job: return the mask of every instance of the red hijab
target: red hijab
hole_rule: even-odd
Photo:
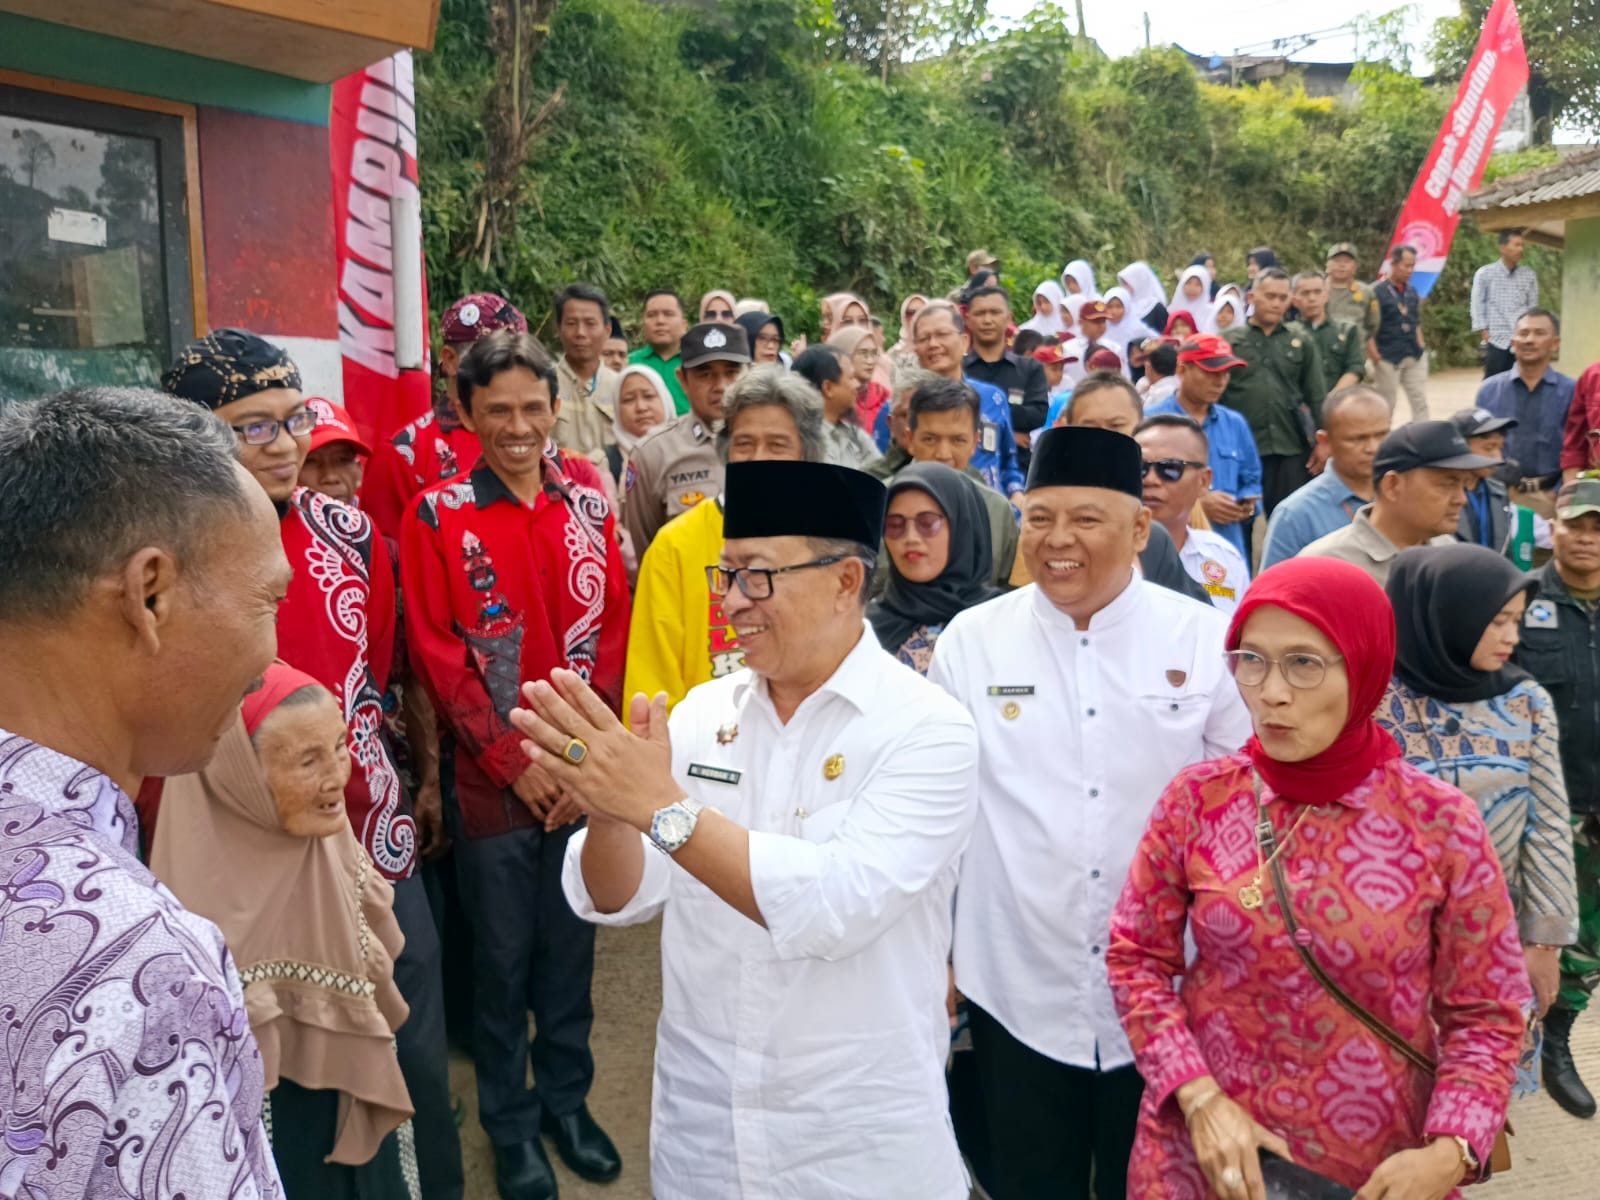
[[[1345,724],[1333,744],[1309,759],[1291,763],[1272,759],[1254,735],[1245,747],[1255,767],[1275,793],[1298,802],[1316,805],[1341,799],[1382,763],[1401,754],[1397,742],[1372,719],[1394,673],[1396,629],[1393,611],[1384,590],[1358,566],[1330,558],[1292,558],[1264,571],[1250,586],[1236,610],[1228,632],[1227,648],[1238,648],[1243,627],[1253,611],[1275,605],[1324,632],[1343,657],[1349,680],[1350,698]]]
[[[247,735],[253,737],[269,715],[290,695],[305,687],[322,687],[320,681],[280,660],[276,660],[263,674],[261,687],[246,696],[241,709]]]

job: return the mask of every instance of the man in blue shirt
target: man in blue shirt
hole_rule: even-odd
[[[1200,425],[1208,441],[1208,459],[1212,474],[1212,490],[1201,497],[1200,503],[1214,531],[1230,542],[1248,564],[1252,557],[1246,533],[1262,496],[1262,464],[1249,423],[1240,413],[1217,402],[1227,388],[1230,371],[1246,364],[1234,355],[1226,339],[1215,335],[1201,335],[1184,342],[1177,354],[1177,393],[1147,406],[1145,417],[1168,414],[1189,416]]]
[[[1372,472],[1375,456],[1392,423],[1388,400],[1374,388],[1359,383],[1332,393],[1323,404],[1322,427],[1317,434],[1318,443],[1330,455],[1322,473],[1284,499],[1276,508],[1269,522],[1260,571],[1298,554],[1300,550],[1320,538],[1350,524],[1359,509],[1373,500]]]
[[[1019,507],[1025,482],[1019,465],[1009,397],[1001,388],[963,374],[963,360],[971,344],[960,310],[946,301],[931,301],[913,318],[913,347],[922,368],[949,379],[967,382],[979,395],[981,401],[979,443],[969,465],[983,476],[986,483]]]
[[[1516,321],[1511,347],[1517,363],[1512,369],[1486,379],[1479,387],[1475,406],[1497,417],[1512,418],[1517,424],[1506,431],[1505,456],[1519,464],[1521,482],[1514,487],[1525,496],[1524,503],[1546,517],[1553,516],[1554,489],[1560,484],[1562,442],[1566,418],[1574,397],[1576,380],[1551,368],[1560,346],[1559,318],[1545,309],[1530,309]]]

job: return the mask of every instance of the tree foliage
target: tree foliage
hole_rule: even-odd
[[[1558,124],[1600,134],[1600,0],[1519,0],[1517,10],[1530,68],[1528,92],[1537,141],[1548,144]],[[1436,22],[1430,51],[1442,74],[1456,80],[1462,76],[1473,53],[1492,0],[1461,0],[1461,15]]]
[[[1162,47],[1113,62],[1076,38],[1067,12],[1046,3],[1016,30],[887,72],[867,53],[841,52],[841,0],[706,0],[694,5],[661,5],[641,0],[559,0],[521,100],[534,113],[561,87],[563,100],[528,144],[519,200],[502,213],[497,256],[485,262],[479,237],[486,162],[493,161],[482,118],[497,77],[484,0],[443,0],[436,50],[417,59],[423,197],[431,294],[440,299],[483,287],[503,291],[541,322],[554,288],[580,278],[604,287],[631,328],[646,289],[671,285],[691,300],[714,285],[765,298],[795,331],[815,331],[818,295],[854,289],[891,320],[903,295],[946,291],[964,280],[963,256],[979,244],[996,252],[1020,314],[1036,284],[1074,257],[1089,257],[1105,279],[1129,260],[1147,259],[1169,282],[1199,249],[1215,253],[1225,278],[1242,278],[1245,250],[1267,242],[1291,265],[1319,264],[1331,241],[1354,240],[1375,267],[1449,96],[1385,65],[1365,70],[1356,102],[1308,97],[1292,76],[1275,86],[1233,90],[1200,82],[1180,52]]]

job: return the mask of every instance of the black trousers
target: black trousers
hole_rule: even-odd
[[[475,840],[456,829],[454,853],[462,902],[473,930],[476,1021],[474,1045],[480,1120],[492,1143],[501,1147],[539,1138],[541,1114],[564,1115],[582,1107],[592,1083],[594,1068],[589,1041],[593,1018],[591,991],[596,927],[574,915],[561,888],[561,870],[567,844],[578,825],[547,834],[539,826]],[[530,1043],[526,1018],[531,1008],[536,1031]],[[531,1061],[535,1086],[526,1084]]]
[[[1510,370],[1516,365],[1514,355],[1510,349],[1503,349],[1487,343],[1484,347],[1484,378]]]
[[[394,884],[394,910],[406,944],[395,966],[395,980],[411,1011],[396,1035],[398,1058],[415,1111],[413,1122],[416,1155],[423,1196],[430,1200],[462,1200],[464,1183],[459,1133],[454,1118],[448,1071],[448,1051],[445,1029],[441,945],[419,865],[409,878]]]
[[[331,1090],[310,1090],[283,1078],[268,1096],[274,1158],[283,1184],[285,1200],[408,1200],[409,1194],[404,1177],[397,1133],[388,1134],[371,1162],[356,1167],[323,1161],[332,1150],[338,1127],[339,1092]],[[432,1200],[424,1186],[423,1197]]]
[[[1261,455],[1263,475],[1263,506],[1265,515],[1270,516],[1278,503],[1291,493],[1311,481],[1312,475],[1305,465],[1310,452],[1288,455]]]
[[[1132,1066],[1106,1072],[1076,1068],[1055,1061],[1019,1042],[990,1015],[969,1001],[973,1049],[990,1131],[990,1148],[995,1176],[993,1200],[1126,1200],[1128,1170],[1144,1083]]]

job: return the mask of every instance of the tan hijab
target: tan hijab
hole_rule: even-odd
[[[284,1077],[306,1088],[340,1092],[335,1144],[326,1161],[353,1166],[370,1162],[384,1138],[414,1113],[395,1051],[393,1034],[409,1014],[392,974],[404,941],[392,910],[393,892],[347,826],[330,838],[302,839],[285,833],[242,718],[237,718],[223,738],[213,761],[203,772],[166,781],[151,867],[187,908],[219,925],[244,983],[247,1014],[262,1055],[268,1091]]]

